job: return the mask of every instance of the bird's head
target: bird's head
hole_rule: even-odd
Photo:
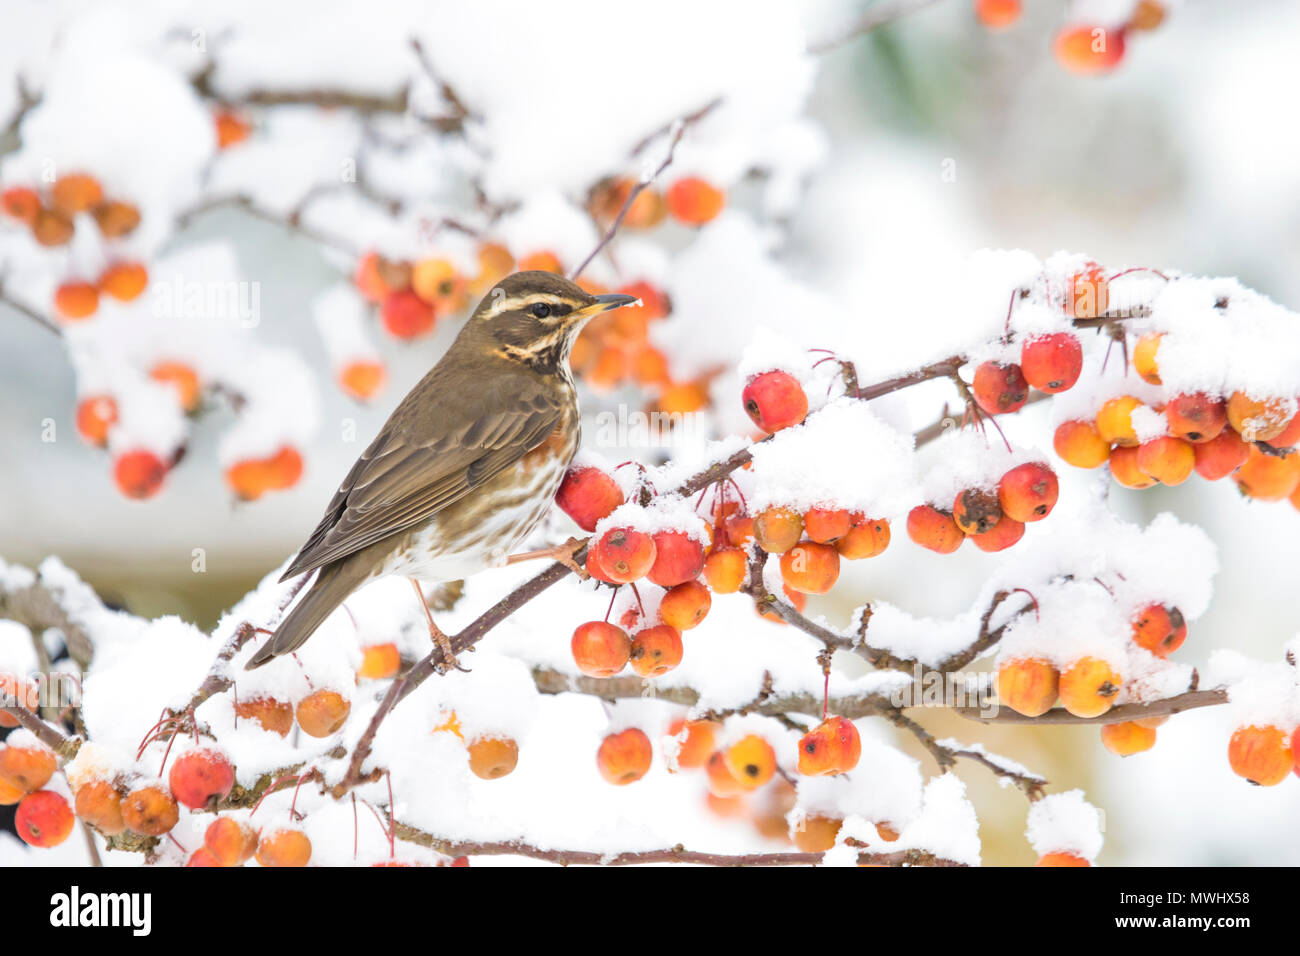
[[[503,357],[541,368],[557,367],[566,361],[573,342],[585,322],[596,314],[636,302],[636,296],[617,294],[591,295],[569,279],[544,271],[527,271],[509,275],[491,289],[472,313],[464,331],[486,344]]]

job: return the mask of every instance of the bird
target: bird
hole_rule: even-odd
[[[440,666],[458,666],[449,641],[433,621],[419,581],[450,582],[516,559],[547,556],[573,563],[576,538],[557,547],[518,555],[514,553],[547,512],[580,442],[578,397],[569,364],[570,350],[582,326],[594,315],[640,301],[628,294],[589,294],[573,281],[546,271],[522,271],[503,278],[478,304],[443,357],[406,395],[347,474],[320,521],[283,574],[281,582],[316,571],[315,580],[245,666],[251,671],[299,648],[356,589],[378,578],[396,575],[409,577],[423,605],[432,640],[441,650]]]

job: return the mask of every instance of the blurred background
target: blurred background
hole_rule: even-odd
[[[1050,51],[1064,3],[1026,0],[1023,17],[1009,30],[991,32],[977,23],[968,0],[940,0],[821,56],[807,109],[828,140],[824,159],[781,224],[787,229],[775,255],[787,270],[835,299],[866,299],[853,312],[889,337],[924,334],[889,292],[873,307],[874,290],[910,288],[915,296],[945,278],[943,264],[981,248],[1025,248],[1042,257],[1060,248],[1086,253],[1109,266],[1146,265],[1208,275],[1232,275],[1289,308],[1300,308],[1300,175],[1296,171],[1300,129],[1291,119],[1300,82],[1300,6],[1286,1],[1174,3],[1160,29],[1131,38],[1124,62],[1109,76],[1079,76],[1062,70]],[[164,495],[143,503],[126,500],[112,485],[107,457],[74,438],[77,381],[59,338],[0,303],[0,557],[29,566],[56,554],[110,601],[146,617],[173,613],[206,627],[301,543],[359,448],[333,439],[345,420],[367,437],[453,338],[454,324],[407,348],[385,350],[391,384],[377,402],[361,407],[324,384],[320,389],[322,430],[298,487],[257,503],[233,503],[215,459],[225,411],[217,408],[197,425]],[[1224,754],[1229,729],[1213,711],[1198,711],[1165,725],[1155,750],[1122,761],[1103,751],[1092,728],[989,729],[937,714],[926,721],[937,735],[980,741],[1047,776],[1056,790],[1080,786],[1106,813],[1106,846],[1100,862],[1112,864],[1300,864],[1300,789],[1249,787],[1229,772]],[[1116,511],[1141,523],[1166,510],[1204,528],[1218,546],[1221,567],[1211,612],[1194,624],[1182,656],[1199,665],[1219,646],[1271,660],[1298,629],[1295,550],[1300,514],[1285,505],[1250,504],[1226,484],[1194,480],[1176,489],[1110,493]],[[169,252],[217,239],[232,244],[242,272],[261,282],[262,341],[298,352],[313,370],[327,365],[307,304],[339,278],[340,268],[317,243],[232,208],[201,214],[169,241]],[[938,617],[967,608],[993,558],[966,550],[935,562],[896,533],[892,549],[848,580],[818,610],[839,621],[862,599],[877,598]],[[979,811],[986,863],[1031,863],[1034,855],[1023,839],[1025,803],[977,768],[961,771]],[[808,37],[827,36],[870,5],[842,0],[818,0],[802,12]],[[1042,407],[1026,411],[1008,430],[1046,447],[1047,415]],[[934,416],[945,395],[917,389],[918,421]],[[23,36],[10,12],[0,64]],[[194,548],[206,551],[206,573],[192,573]],[[50,418],[68,440],[42,441]],[[0,136],[0,152],[15,148],[16,133]],[[1082,490],[1086,479],[1068,472],[1062,476]]]

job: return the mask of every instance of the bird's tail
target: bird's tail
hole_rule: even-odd
[[[310,588],[293,607],[277,628],[271,638],[250,659],[245,669],[250,670],[263,666],[276,658],[294,651],[303,645],[324,621],[352,592],[360,583],[356,576],[348,573],[347,564],[341,563],[330,567],[323,568]]]

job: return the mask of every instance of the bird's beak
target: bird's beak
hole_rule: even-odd
[[[641,301],[636,296],[621,294],[602,294],[594,297],[594,301],[589,305],[577,310],[577,313],[585,316],[597,314]]]

